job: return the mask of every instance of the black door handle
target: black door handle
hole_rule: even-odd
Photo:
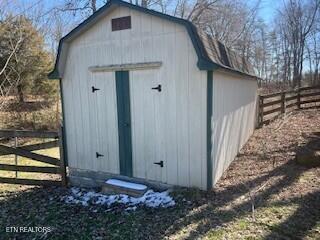
[[[96,153],[96,158],[103,157],[104,155],[97,152]]]
[[[96,87],[92,86],[92,92],[94,93],[96,91],[101,90],[98,88],[94,88]]]
[[[159,165],[161,167],[165,166],[164,165],[164,162],[162,161],[158,162],[154,162],[154,164]]]
[[[153,87],[152,90],[159,90],[157,91],[161,92],[162,88],[160,83],[157,87]]]

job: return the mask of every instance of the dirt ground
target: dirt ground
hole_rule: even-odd
[[[26,188],[19,186],[0,184],[0,239],[123,239],[320,239],[320,167],[314,168],[309,168],[298,165],[295,161],[296,152],[308,144],[316,133],[320,131],[320,110],[305,110],[298,112],[294,112],[283,118],[255,131],[253,135],[213,190],[209,192],[205,192],[194,189],[177,189],[172,193],[177,203],[175,207],[164,209],[156,209],[139,208],[135,211],[127,213],[120,209],[110,212],[103,208],[92,211],[91,207],[84,207],[76,205],[68,205],[60,201],[60,197],[69,190],[59,188]],[[50,226],[53,230],[46,235],[33,233],[9,233],[5,231],[7,226]]]

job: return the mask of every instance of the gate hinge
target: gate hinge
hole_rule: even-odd
[[[162,161],[158,162],[154,162],[154,164],[159,165],[161,167],[165,166],[164,165],[164,162]]]
[[[157,91],[161,92],[162,88],[160,83],[157,87],[153,87],[152,90],[159,90]]]
[[[104,155],[97,152],[96,153],[96,158],[103,157]]]
[[[94,93],[96,91],[101,90],[98,88],[94,88],[96,87],[92,86],[92,92]]]

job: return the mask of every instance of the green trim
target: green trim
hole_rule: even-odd
[[[211,71],[217,70],[220,66],[215,63],[206,61],[200,59],[199,61],[198,59],[197,65],[200,70],[213,70]]]
[[[115,74],[116,87],[117,103],[118,125],[119,145],[120,174],[127,176],[132,177],[132,149],[131,124],[130,101],[129,76],[129,71],[116,71]]]
[[[51,79],[60,79],[59,73],[57,69],[56,68],[48,74],[48,78]]]
[[[68,162],[67,139],[65,123],[65,107],[64,103],[63,90],[62,81],[60,78],[59,80],[60,94],[62,110],[62,131],[63,143],[62,141],[63,147],[63,153],[65,162],[65,166],[68,166]]]
[[[207,71],[207,190],[211,190],[213,186],[213,181],[212,177],[213,171],[213,164],[211,155],[212,151],[212,127],[211,122],[212,124],[213,108],[213,71]]]
[[[66,42],[77,36],[83,30],[89,27],[97,21],[103,16],[104,12],[112,6],[112,5],[123,6],[148,14],[162,18],[185,26],[190,37],[193,45],[196,51],[198,58],[198,66],[200,70],[212,70],[220,65],[218,65],[213,62],[209,58],[202,42],[197,32],[196,27],[192,23],[187,20],[180,18],[175,17],[152,10],[135,5],[119,0],[111,0],[92,15],[81,23],[64,37],[60,40],[55,64],[53,71],[48,75],[48,79],[56,79],[61,77],[59,72],[58,65],[61,56],[62,46]]]

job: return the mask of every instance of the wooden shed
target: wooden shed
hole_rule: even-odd
[[[248,139],[254,130],[255,122],[257,81],[249,65],[218,41],[213,39],[198,29],[189,21],[167,15],[118,0],[111,0],[104,6],[60,40],[55,67],[48,77],[60,80],[62,93],[66,154],[71,184],[86,186],[98,185],[110,177],[155,183],[211,189]]]

